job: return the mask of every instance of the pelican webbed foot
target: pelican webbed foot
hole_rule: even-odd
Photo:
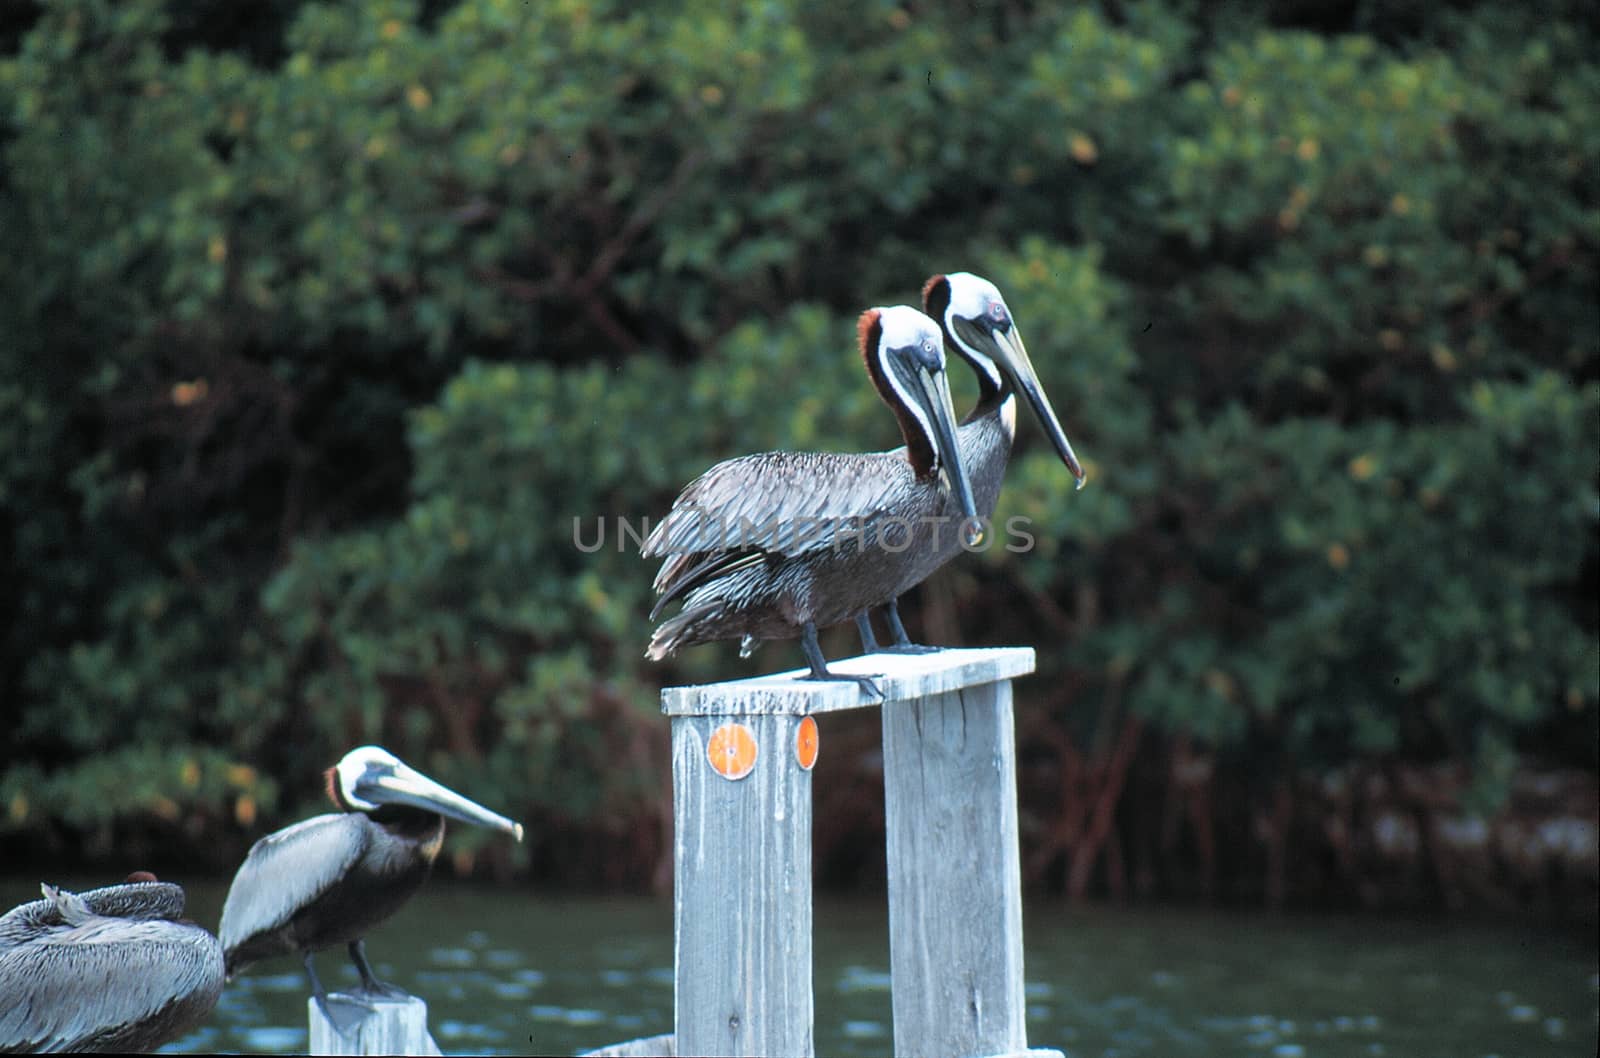
[[[821,673],[813,672],[799,678],[806,680],[854,682],[865,692],[880,701],[885,700],[885,695],[875,681],[873,677],[864,675],[835,674],[825,669]]]
[[[316,997],[315,1001],[324,1018],[343,1035],[349,1035],[356,1032],[361,1022],[378,1011],[376,1005],[357,994],[339,992]]]
[[[886,698],[873,676],[832,673],[828,668],[818,642],[816,629],[813,623],[808,621],[802,628],[802,646],[811,671],[801,679],[827,681],[853,681],[864,691],[882,701]]]
[[[342,1033],[350,1032],[365,1014],[375,1009],[370,1003],[347,993],[328,993],[314,969],[313,954],[309,952],[304,954],[303,964],[312,986],[314,1000],[324,1017]],[[353,1013],[351,1007],[360,1013]]]

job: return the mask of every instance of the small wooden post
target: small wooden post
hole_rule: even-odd
[[[414,996],[352,996],[337,992],[328,994],[328,1012],[313,998],[308,1000],[310,1055],[440,1055],[441,1051],[427,1030],[427,1008],[424,1001]]]
[[[678,1054],[745,1055],[813,1055],[811,800],[810,774],[798,764],[796,740],[809,714],[883,704],[884,715],[895,1052],[905,1056],[1030,1054],[1026,1042],[1013,727],[1009,679],[1034,670],[1032,649],[1004,648],[911,655],[875,654],[830,664],[840,674],[874,675],[885,696],[881,704],[852,683],[800,681],[801,671],[702,687],[664,689],[663,712],[672,717],[675,809],[675,1032]],[[755,748],[753,765],[747,759],[746,735]]]

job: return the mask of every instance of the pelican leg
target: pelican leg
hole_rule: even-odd
[[[884,700],[884,695],[872,677],[831,673],[828,669],[818,641],[816,628],[813,622],[807,620],[802,629],[802,647],[812,672],[803,679],[834,681],[851,681],[857,683],[862,689],[880,700]]]
[[[304,957],[303,964],[312,985],[315,1002],[325,1017],[343,1032],[352,1031],[360,1015],[352,1015],[347,1008],[370,1011],[375,1009],[372,1005],[352,995],[341,993],[331,996],[323,986],[314,968],[313,953],[307,952]]]
[[[863,653],[868,654],[879,652],[880,648],[871,624],[870,611],[858,615],[855,621],[862,645]]]
[[[349,954],[357,969],[362,981],[361,992],[385,996],[402,996],[406,994],[402,989],[382,982],[375,976],[365,956],[364,947],[364,940],[359,939],[349,943],[348,948]]]
[[[887,615],[891,630],[895,638],[892,646],[886,648],[888,652],[911,654],[918,654],[939,652],[942,648],[935,646],[913,644],[898,614],[898,597],[890,600],[886,607]]]
[[[313,953],[306,951],[303,961],[303,965],[312,985],[313,993],[318,1002],[326,1007],[328,993],[321,982],[315,970]]]

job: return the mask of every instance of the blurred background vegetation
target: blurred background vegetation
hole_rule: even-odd
[[[733,646],[697,648],[664,668],[643,662],[652,569],[631,548],[580,552],[572,523],[662,515],[680,485],[719,458],[771,448],[859,450],[898,443],[851,350],[854,315],[869,304],[912,301],[930,272],[972,269],[1003,290],[1092,481],[1080,494],[1025,419],[999,514],[1032,517],[1038,550],[971,557],[944,570],[906,609],[913,631],[937,643],[1036,645],[1041,674],[1018,685],[1025,872],[1036,891],[1305,903],[1529,905],[1594,915],[1600,704],[1600,319],[1600,38],[1592,5],[1145,2],[1076,6],[1001,0],[627,4],[596,0],[33,0],[0,9],[0,560],[6,748],[0,772],[0,860],[230,871],[253,839],[317,808],[318,772],[354,744],[377,740],[443,781],[530,824],[527,849],[458,834],[457,872],[637,890],[670,882],[670,778],[659,685],[742,676],[798,663],[783,643],[741,663]],[[816,842],[818,871],[835,885],[882,884],[875,716],[825,727]]]

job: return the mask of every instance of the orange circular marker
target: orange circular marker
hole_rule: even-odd
[[[799,724],[796,737],[795,750],[800,767],[807,772],[813,768],[817,760],[819,749],[819,736],[817,724],[813,717],[806,715]]]
[[[707,745],[707,754],[712,767],[717,773],[730,780],[742,779],[753,770],[758,756],[758,745],[752,732],[747,726],[737,723],[726,723],[712,733]]]

